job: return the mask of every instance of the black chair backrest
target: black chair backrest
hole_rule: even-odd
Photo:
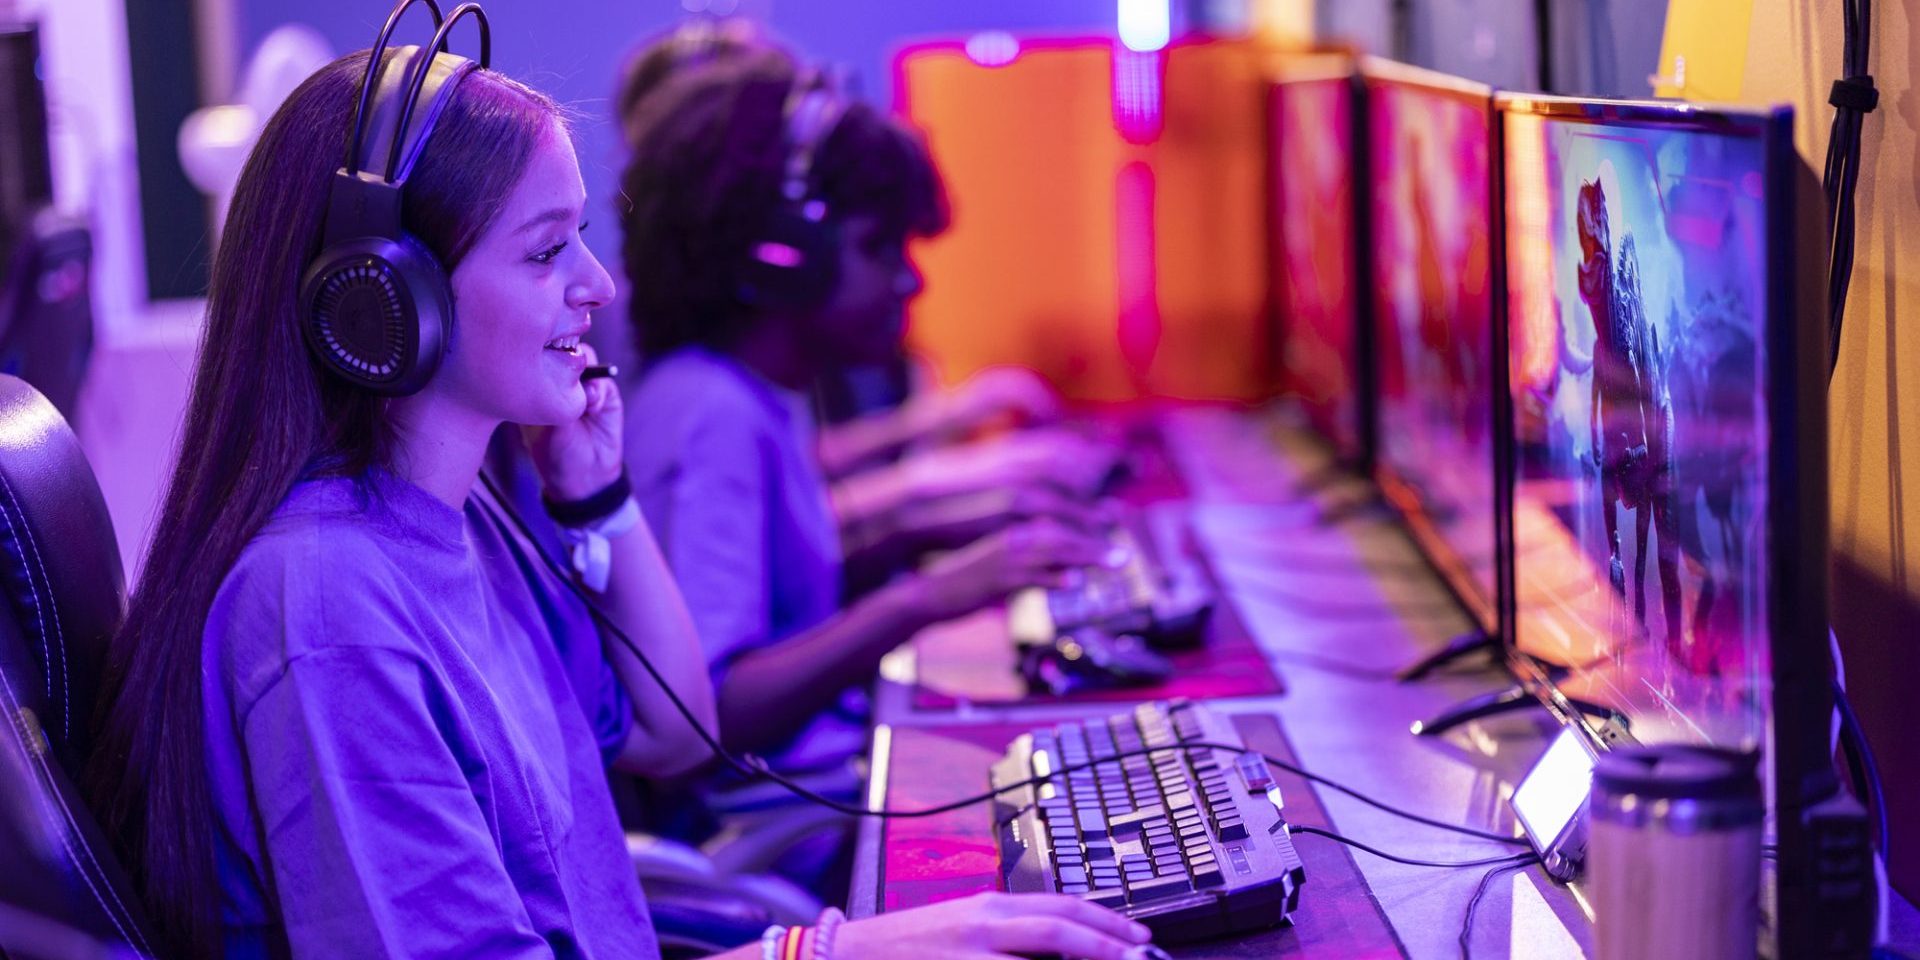
[[[0,955],[27,957],[46,955],[49,942],[70,945],[84,938],[151,955],[150,937],[126,878],[73,784],[84,760],[105,647],[123,615],[124,580],[114,535],[97,483],[75,436],[48,400],[18,378],[0,375],[0,612],[0,708],[7,729],[0,731],[0,905],[9,917],[34,916],[37,922],[0,922]]]
[[[125,581],[111,520],[87,458],[68,424],[41,393],[20,379],[0,373],[0,599],[17,624],[38,668],[29,692],[55,754],[74,776],[89,750],[88,737],[107,646],[124,614]]]

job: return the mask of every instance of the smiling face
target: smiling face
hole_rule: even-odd
[[[455,317],[448,352],[425,392],[480,419],[534,425],[556,425],[580,417],[587,400],[579,378],[588,361],[578,345],[590,326],[590,312],[610,302],[615,291],[610,275],[584,245],[580,233],[586,197],[572,142],[558,123],[535,150],[521,178],[499,213],[451,275]]]
[[[839,232],[839,279],[828,301],[808,319],[809,333],[807,340],[823,369],[885,362],[897,352],[904,328],[904,305],[923,288],[921,276],[905,253],[905,238],[883,228],[876,217],[851,215],[842,222]]]

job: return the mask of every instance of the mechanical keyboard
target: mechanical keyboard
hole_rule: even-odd
[[[1009,789],[998,796],[994,811],[1003,887],[1014,892],[1065,892],[1118,910],[1150,927],[1157,942],[1185,942],[1273,926],[1289,919],[1306,876],[1285,822],[1281,794],[1261,757],[1213,748],[1179,748],[1183,741],[1239,746],[1243,741],[1227,719],[1198,704],[1176,700],[1143,704],[1126,713],[1061,724],[1020,735],[989,771],[995,789],[1038,778],[1042,781]]]
[[[1068,571],[1069,582],[1061,588],[1029,588],[1015,593],[1008,602],[1009,631],[1017,645],[1050,645],[1081,630],[1094,629],[1108,634],[1137,636],[1158,647],[1189,646],[1200,641],[1200,628],[1214,598],[1204,574],[1193,563],[1169,563],[1147,532],[1133,529],[1143,521],[1136,513],[1130,523],[1117,524],[1107,531],[1110,549],[1124,553],[1127,562],[1117,568],[1091,567]]]

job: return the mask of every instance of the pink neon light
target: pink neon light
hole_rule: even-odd
[[[757,244],[754,249],[755,258],[770,265],[787,268],[799,267],[803,259],[799,250],[792,246],[781,243],[768,241]]]
[[[1136,160],[1122,167],[1116,178],[1116,267],[1119,311],[1116,334],[1120,355],[1126,364],[1137,392],[1148,393],[1148,375],[1162,338],[1163,326],[1157,300],[1157,265],[1154,217],[1155,207],[1155,182],[1152,167]]]

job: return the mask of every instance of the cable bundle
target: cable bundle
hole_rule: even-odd
[[[1827,203],[1829,266],[1828,277],[1830,381],[1837,362],[1843,319],[1852,269],[1855,233],[1855,195],[1861,159],[1861,133],[1865,115],[1876,108],[1879,96],[1868,68],[1871,32],[1871,0],[1843,0],[1845,22],[1842,77],[1831,88],[1829,101],[1836,109],[1831,128],[1823,185]]]

